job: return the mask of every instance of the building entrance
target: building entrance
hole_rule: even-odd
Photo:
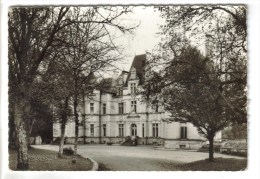
[[[131,136],[137,136],[137,125],[135,124],[131,124]]]

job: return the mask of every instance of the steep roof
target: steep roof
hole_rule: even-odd
[[[126,75],[130,72],[128,72],[124,70],[123,70],[116,80],[116,85],[122,85],[123,82],[124,85],[124,80],[127,80],[125,79],[124,78],[125,73]],[[123,81],[121,84],[121,80],[123,80]]]
[[[146,62],[146,54],[141,54],[143,55],[139,55],[135,56],[130,69],[130,71],[133,66],[136,70],[136,74],[138,77],[140,81],[139,82],[140,85],[142,85],[144,81],[145,68]],[[125,86],[127,86],[127,81],[128,81],[131,74],[131,70],[130,73],[128,75]]]
[[[102,92],[108,93],[112,93],[114,94],[116,93],[115,89],[113,85],[113,79],[111,78],[105,78],[101,80],[99,84],[99,89],[103,91]]]
[[[130,70],[130,72],[125,71],[123,70],[119,76],[115,81],[115,83],[113,83],[113,79],[111,78],[105,78],[101,80],[98,86],[99,89],[102,89],[103,92],[112,93],[116,93],[116,89],[115,86],[118,85],[119,85],[119,78],[124,76],[124,74],[127,74],[127,78],[124,84],[122,85],[127,86],[128,82],[129,79],[131,75],[131,71],[132,67],[134,67],[136,71],[136,76],[138,77],[139,81],[139,85],[142,85],[144,81],[145,70],[146,60],[146,55],[144,54],[141,55],[138,55],[134,57]]]

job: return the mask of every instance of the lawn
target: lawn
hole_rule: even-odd
[[[80,156],[76,157],[77,162],[76,163],[72,163],[72,156],[65,156],[61,159],[57,157],[57,152],[50,151],[46,150],[30,148],[28,152],[29,156],[29,170],[34,171],[48,171],[46,170],[53,171],[87,171],[91,169],[93,165],[91,161]],[[9,168],[12,170],[16,170],[17,160],[17,155],[16,150],[12,149],[9,149]]]
[[[216,158],[215,157],[214,162],[208,162],[208,160],[202,160],[190,163],[184,164],[180,166],[179,167],[181,171],[241,171],[246,170],[247,166],[247,160],[245,159],[224,158],[223,158]]]

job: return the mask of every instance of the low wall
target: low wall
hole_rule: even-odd
[[[81,144],[99,144],[100,139],[98,138],[100,137],[85,137],[85,140],[84,137],[79,137],[78,139],[78,143]],[[119,137],[102,137],[101,140],[101,144],[105,144],[109,142],[111,142],[115,144],[120,144],[125,141],[125,138]],[[73,144],[75,139],[74,137],[66,137],[65,143],[68,144]],[[54,139],[55,141],[55,138]]]
[[[138,145],[163,145],[164,143],[164,139],[160,138],[138,138]],[[101,137],[101,144],[105,144],[109,142],[111,142],[114,144],[120,144],[124,142],[126,137]],[[85,137],[85,140],[83,137],[79,137],[78,139],[78,143],[81,144],[99,144],[99,137]],[[66,137],[65,140],[65,144],[74,144],[74,137]],[[53,138],[53,142],[54,141],[58,138]]]
[[[125,138],[123,137],[101,137],[101,143],[103,144],[107,144],[105,143],[111,142],[115,144],[120,144],[124,142],[125,140]],[[88,137],[85,139],[85,143],[89,143],[98,144],[100,140],[98,137]]]
[[[163,145],[164,143],[164,139],[162,138],[146,138],[148,139],[144,138],[139,138],[138,140],[138,144],[154,145]],[[147,140],[147,144],[146,142]]]
[[[165,139],[164,143],[164,147],[170,149],[185,149],[196,150],[200,149],[204,144],[205,146],[205,141],[197,140],[169,140]]]

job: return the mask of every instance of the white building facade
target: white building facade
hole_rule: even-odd
[[[166,122],[170,115],[165,112],[160,102],[158,102],[148,106],[144,101],[141,94],[139,93],[144,79],[146,55],[137,55],[134,59],[129,72],[124,71],[116,78],[106,80],[113,86],[113,90],[110,89],[94,90],[92,94],[85,96],[83,106],[82,104],[79,132],[79,141],[83,143],[105,143],[110,142],[120,144],[124,142],[127,136],[137,136],[139,144],[150,145],[148,144],[161,145],[170,148],[186,148],[195,149],[199,148],[205,143],[206,139],[202,137],[194,126],[190,123],[170,122]],[[65,134],[67,143],[74,143],[74,131],[75,126],[73,121],[69,121],[66,126],[66,130]],[[60,136],[60,124],[56,123],[53,127],[54,140]],[[221,133],[217,133],[215,140],[221,140]]]

